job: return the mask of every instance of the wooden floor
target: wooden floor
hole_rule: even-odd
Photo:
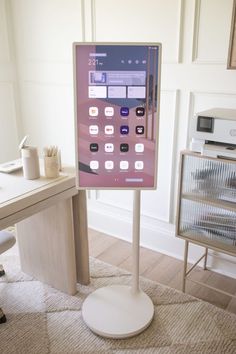
[[[172,257],[141,247],[140,252],[140,275],[179,290],[181,290],[181,282],[183,262]],[[89,240],[90,254],[91,256],[108,263],[130,271],[132,266],[131,251],[131,245],[127,242],[90,229],[89,232]],[[221,294],[215,291],[210,290],[187,281],[186,292],[196,297],[209,302],[219,307],[236,314],[236,300],[226,295]],[[206,282],[210,285],[216,287],[233,294],[236,294],[236,280],[220,274],[197,267],[197,268],[192,271],[191,277],[196,280]]]

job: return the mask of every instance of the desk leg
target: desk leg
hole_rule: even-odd
[[[58,203],[20,222],[16,225],[22,271],[33,276],[37,279],[50,285],[64,292],[72,295],[76,293],[76,272],[75,257],[74,236],[73,219],[72,198],[58,202]]]
[[[75,244],[76,262],[77,278],[77,282],[85,285],[89,284],[90,280],[89,267],[89,260],[88,237],[87,214],[86,194],[86,190],[82,190],[76,195],[72,197],[73,204],[73,210],[74,230]]]

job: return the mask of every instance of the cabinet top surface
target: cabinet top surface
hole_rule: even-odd
[[[199,154],[201,153],[191,151],[189,150],[182,150],[180,154],[181,154],[181,156],[185,155],[190,156],[197,157],[199,158],[212,160],[221,162],[230,163],[236,164],[236,160],[227,158],[212,157],[203,155]]]

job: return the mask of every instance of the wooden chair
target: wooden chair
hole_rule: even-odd
[[[4,230],[5,231],[0,231],[0,254],[1,254],[6,251],[10,248],[15,244],[16,240],[13,234],[9,232]],[[0,324],[6,322],[6,317],[3,311],[0,306]],[[0,277],[5,275],[5,272],[3,267],[0,263]]]

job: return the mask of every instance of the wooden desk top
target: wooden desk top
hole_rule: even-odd
[[[39,179],[31,180],[26,180],[23,176],[22,170],[11,174],[0,173],[0,227],[1,225],[1,220],[10,216],[18,212],[28,208],[40,202],[44,201],[65,191],[70,191],[70,195],[76,195],[78,192],[75,187],[75,168],[67,167],[62,170],[59,177],[54,179],[50,178],[46,178],[42,175]]]

